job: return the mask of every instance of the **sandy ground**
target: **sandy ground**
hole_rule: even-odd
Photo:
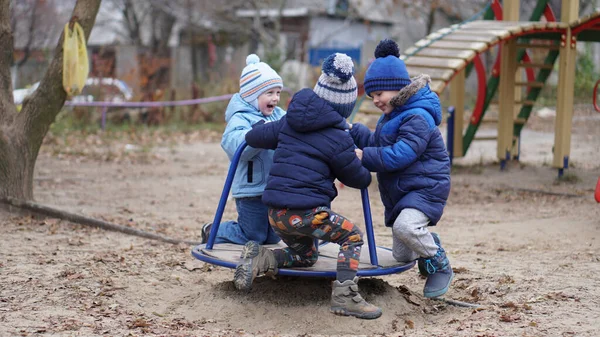
[[[330,279],[292,278],[258,278],[251,293],[237,293],[232,284],[233,270],[206,264],[191,257],[191,246],[168,244],[55,220],[0,213],[0,336],[160,336],[321,335],[451,336],[600,336],[600,206],[592,197],[600,172],[600,120],[586,111],[576,114],[575,131],[572,141],[572,165],[564,181],[556,181],[557,171],[548,166],[553,139],[551,120],[534,119],[523,134],[521,163],[511,163],[504,172],[494,162],[495,142],[476,143],[466,158],[458,160],[452,174],[452,192],[441,223],[434,230],[440,234],[457,276],[446,297],[482,305],[478,309],[458,307],[421,297],[424,281],[414,268],[401,274],[362,279],[359,284],[367,300],[383,308],[383,317],[369,321],[329,314]],[[117,140],[105,145],[102,141],[85,143],[86,151],[69,151],[56,139],[44,146],[36,167],[35,196],[39,203],[180,239],[199,240],[201,224],[212,220],[229,162],[217,143],[196,138],[146,150],[139,156],[115,155],[114,148],[140,151],[136,146]],[[359,191],[342,187],[333,208],[360,224],[362,217]],[[390,247],[392,233],[382,225],[382,208],[375,185],[369,187],[377,244]],[[235,217],[234,204],[229,202],[225,218]],[[92,148],[112,155],[93,155]]]

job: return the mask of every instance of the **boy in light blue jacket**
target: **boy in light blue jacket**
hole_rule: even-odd
[[[242,245],[250,241],[256,241],[262,244],[273,244],[281,241],[269,224],[268,215],[268,208],[262,203],[261,199],[273,160],[273,150],[256,149],[249,146],[243,152],[238,165],[232,186],[232,195],[235,200],[238,217],[237,221],[227,221],[220,224],[216,238],[214,243],[233,243]],[[226,109],[225,118],[227,125],[221,140],[221,146],[231,160],[240,144],[245,140],[245,134],[252,129],[252,125],[260,121],[269,122],[276,121],[285,115],[285,111],[277,106],[283,84],[281,77],[268,64],[261,62],[257,55],[251,53],[246,60],[246,66],[243,70],[240,79],[240,92],[235,94],[231,99]],[[212,224],[207,222],[202,229],[202,242],[206,243]]]

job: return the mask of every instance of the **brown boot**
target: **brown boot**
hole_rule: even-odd
[[[234,279],[234,284],[236,288],[240,290],[249,291],[255,277],[262,273],[269,275],[274,275],[278,272],[277,262],[273,253],[270,249],[260,246],[256,241],[250,241],[243,247],[240,259],[241,259],[235,270]]]
[[[333,282],[333,286],[331,302],[331,311],[337,315],[352,316],[364,319],[376,319],[382,315],[382,311],[380,308],[366,302],[357,291],[359,291],[357,283],[358,281],[358,277],[356,277],[352,280],[347,280],[341,283],[337,280]]]

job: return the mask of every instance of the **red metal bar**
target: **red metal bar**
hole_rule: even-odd
[[[477,75],[478,81],[478,91],[477,98],[470,122],[474,125],[478,124],[483,112],[483,108],[487,92],[487,85],[485,69],[483,62],[482,62],[479,53],[473,60]]]
[[[600,17],[596,17],[596,18],[576,27],[572,29],[572,33],[573,35],[577,35],[579,33],[584,30],[587,30],[593,28],[596,24],[600,23]]]
[[[556,17],[552,9],[548,3],[547,3],[544,10],[543,14],[546,19],[547,22],[556,22]]]
[[[502,7],[499,1],[500,0],[493,0],[491,4],[491,7],[494,13],[496,20],[502,20]]]

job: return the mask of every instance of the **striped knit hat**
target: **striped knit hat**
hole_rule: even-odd
[[[247,66],[243,70],[240,79],[240,95],[243,100],[253,105],[258,110],[258,105],[257,98],[264,92],[276,87],[283,88],[282,78],[267,64],[260,61],[259,57],[255,54],[251,54],[247,56],[246,61]]]
[[[349,117],[354,107],[357,97],[357,83],[353,76],[354,72],[354,65],[352,59],[344,53],[335,53],[327,57],[324,61],[322,67],[322,73],[319,78],[317,83],[314,88],[314,92],[320,97],[324,99],[333,108],[345,118]]]
[[[399,58],[400,54],[398,46],[395,41],[388,39],[383,39],[377,46],[374,53],[375,59],[368,68],[365,74],[364,85],[365,91],[370,97],[372,92],[379,91],[398,91],[412,82],[407,71],[404,61]]]

